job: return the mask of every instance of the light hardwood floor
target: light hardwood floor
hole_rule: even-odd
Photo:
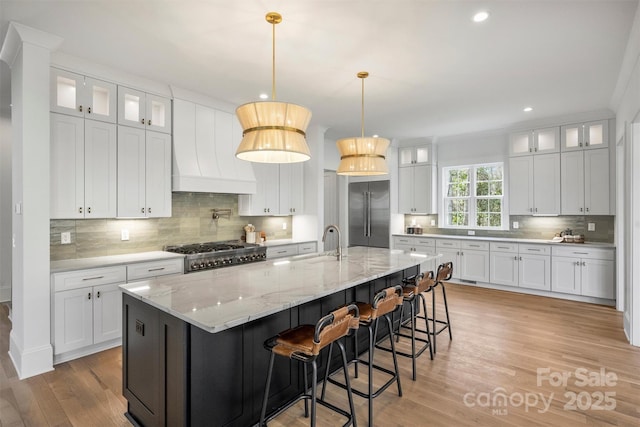
[[[573,426],[640,426],[640,349],[628,344],[621,327],[621,314],[608,307],[464,286],[447,284],[454,340],[450,342],[445,332],[439,336],[437,355],[432,362],[425,353],[418,361],[418,381],[411,381],[410,359],[399,358],[404,397],[398,397],[394,385],[374,401],[375,426],[526,426],[530,425]],[[125,401],[121,395],[121,350],[114,349],[56,366],[55,371],[19,382],[7,354],[10,326],[5,305],[0,310],[0,426],[119,426],[128,424],[123,416]],[[307,426],[299,404],[272,422],[271,426]],[[367,405],[364,399],[354,396],[359,425],[367,426]],[[340,425],[342,420],[319,406],[319,425]],[[346,408],[344,390],[328,384],[328,398]],[[379,351],[375,356],[381,365],[390,366],[390,354]],[[568,377],[564,383],[551,381],[563,375]],[[356,385],[363,385],[363,369]],[[585,376],[589,378],[589,384],[583,384]]]

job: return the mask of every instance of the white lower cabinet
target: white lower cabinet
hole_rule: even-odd
[[[267,246],[267,259],[279,258],[312,253],[317,252],[317,242],[306,242],[304,243],[296,243],[273,246]]]
[[[59,363],[117,346],[121,344],[122,328],[122,292],[119,286],[133,280],[146,279],[162,275],[183,273],[184,260],[181,256],[176,258],[108,267],[53,273],[51,277],[51,285],[53,294],[51,311],[52,315],[52,336],[54,352],[54,363]]]
[[[510,242],[491,242],[490,249],[490,283],[508,286],[516,286],[524,288],[544,290],[550,290],[550,278],[551,270],[550,249],[548,245],[522,244]]]
[[[58,273],[52,274],[52,284],[54,292],[53,323],[52,322],[53,333],[54,355],[58,355],[120,338],[122,330],[122,315],[121,311],[122,301],[119,285],[126,283],[126,268],[122,266]],[[119,341],[113,344],[118,345]]]
[[[490,242],[490,283],[509,286],[518,286],[519,280],[519,271],[518,246],[516,243]]]
[[[433,255],[436,253],[435,240],[434,238],[416,236],[416,237],[393,236],[393,248],[402,250],[406,252],[415,253],[417,257],[421,254],[428,255]],[[430,260],[421,264],[421,271],[432,271],[436,272],[437,263],[439,263],[439,260]]]
[[[489,243],[482,241],[465,241],[445,239],[436,239],[436,253],[442,254],[442,257],[437,260],[437,263],[453,262],[453,271],[452,278],[470,281],[489,283]]]
[[[552,291],[606,299],[615,299],[615,276],[614,253],[612,249],[587,248],[553,247],[553,266]]]

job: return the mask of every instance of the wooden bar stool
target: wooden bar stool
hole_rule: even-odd
[[[410,311],[410,317],[403,321],[404,305],[400,309],[400,320],[396,337],[397,342],[401,336],[411,340],[411,353],[396,350],[396,353],[401,356],[412,358],[412,379],[416,381],[416,359],[429,349],[430,359],[433,360],[433,350],[431,344],[431,332],[429,326],[428,314],[426,301],[424,293],[430,291],[435,283],[433,270],[409,278],[403,279],[403,300],[409,303]],[[424,329],[417,328],[417,319],[423,319],[425,324]],[[423,316],[416,313],[417,304],[421,303]],[[416,349],[416,342],[420,342],[424,344],[418,349]],[[424,334],[424,338],[416,336],[416,332]],[[401,329],[408,329],[411,333],[403,333]],[[391,350],[387,348],[379,347],[387,351]]]
[[[373,303],[356,302],[360,315],[360,326],[366,327],[369,333],[369,347],[367,360],[359,359],[357,335],[355,339],[355,358],[347,363],[355,363],[355,377],[358,378],[358,364],[362,363],[368,366],[368,391],[363,391],[353,388],[352,392],[357,395],[368,399],[369,426],[373,426],[373,399],[378,396],[392,384],[396,381],[398,389],[398,395],[402,397],[402,391],[393,335],[393,328],[390,314],[402,305],[402,287],[398,285],[380,291],[374,296]],[[385,318],[387,322],[394,366],[394,371],[389,370],[374,363],[374,350],[376,346],[379,318]],[[374,369],[389,375],[389,379],[376,390],[374,390],[373,375]],[[325,390],[327,381],[344,388],[348,387],[348,383],[343,384],[333,379],[329,374],[329,364],[327,364],[321,397],[324,398]],[[329,348],[329,361],[331,357],[332,344]],[[345,373],[348,368],[344,367]]]
[[[437,335],[447,329],[449,334],[450,340],[452,340],[452,334],[445,288],[444,282],[451,279],[453,271],[453,262],[446,262],[438,266],[435,283],[431,288],[432,296],[432,314],[433,318],[429,318],[432,322],[432,333],[433,353],[436,354],[436,341]],[[442,291],[443,299],[446,317],[446,320],[438,320],[436,316],[436,303],[435,290],[439,287]],[[438,325],[443,325],[439,328],[438,330]]]
[[[266,349],[270,351],[270,358],[259,426],[263,426],[302,399],[305,399],[305,417],[309,417],[308,408],[308,401],[311,400],[311,418],[310,423],[312,427],[316,426],[316,402],[346,417],[347,421],[343,426],[356,426],[355,413],[352,394],[347,369],[348,365],[344,345],[338,340],[347,335],[351,330],[359,328],[359,310],[355,304],[340,308],[323,317],[315,325],[302,325],[285,331],[265,341],[264,345]],[[335,342],[339,345],[342,356],[342,361],[345,374],[345,381],[350,412],[347,412],[324,400],[324,392],[320,399],[316,398],[317,378],[317,365],[316,361],[321,349]],[[303,363],[304,373],[304,392],[291,401],[282,406],[267,416],[266,413],[268,402],[269,391],[273,369],[275,355],[283,356]],[[309,394],[307,375],[307,367],[310,363],[312,370],[312,386]]]

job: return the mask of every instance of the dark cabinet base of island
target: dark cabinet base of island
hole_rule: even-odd
[[[123,294],[123,393],[128,402],[127,418],[136,426],[249,426],[258,424],[265,383],[269,355],[262,343],[268,338],[288,328],[307,323],[314,324],[321,317],[341,305],[356,301],[371,301],[374,293],[386,287],[402,283],[400,279],[418,273],[417,266],[271,315],[218,333],[209,333],[127,294]],[[302,392],[303,388],[302,370],[299,363],[277,357],[270,391],[269,404],[272,408],[279,407]],[[358,347],[361,351],[368,348],[368,334],[360,333]],[[326,351],[319,360],[319,373],[326,367]],[[340,367],[339,352],[331,362],[331,369]],[[353,340],[348,339],[346,345],[349,355],[354,353]],[[384,337],[388,332],[381,321],[378,337]]]

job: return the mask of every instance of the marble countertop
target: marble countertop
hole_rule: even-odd
[[[54,261],[50,262],[50,272],[53,273],[76,270],[105,267],[143,262],[154,261],[176,258],[184,258],[184,254],[179,254],[162,251],[145,252],[108,256],[86,258],[70,259],[66,260]]]
[[[317,254],[304,255],[188,274],[181,276],[161,277],[120,286],[124,292],[174,316],[211,333],[219,332],[290,308],[411,267],[436,257],[413,256],[398,250],[362,247],[353,247],[344,250],[343,261],[337,261],[335,255]]]
[[[493,241],[521,243],[546,244],[576,247],[615,248],[615,244],[611,243],[592,242],[578,243],[580,244],[572,243],[558,243],[550,240],[538,239],[506,238],[502,237],[471,236],[457,235],[434,234],[413,234],[399,233],[392,236],[407,237],[412,237],[419,238],[421,237],[447,239],[468,240]]]

